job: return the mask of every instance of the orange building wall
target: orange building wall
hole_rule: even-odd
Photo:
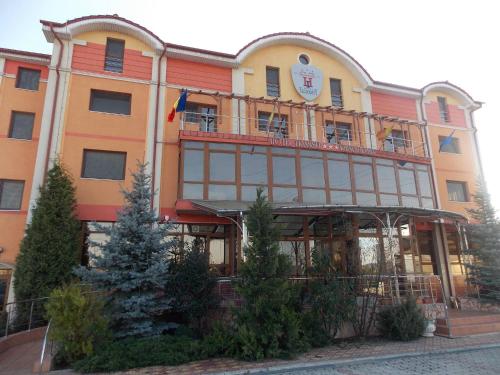
[[[466,127],[465,115],[464,110],[453,104],[448,104],[449,118],[449,124],[460,127]],[[434,101],[429,103],[425,103],[427,117],[428,121],[434,123],[438,124],[443,123],[440,118],[439,109],[439,104]]]
[[[372,108],[374,113],[392,116],[396,116],[405,119],[417,120],[416,102],[415,99],[408,98],[395,95],[373,91],[371,92]]]
[[[46,83],[41,80],[38,91],[33,91],[15,88],[16,77],[4,76],[1,81],[0,92],[0,179],[25,180],[21,209],[18,211],[0,210],[0,245],[4,250],[0,255],[0,262],[13,264],[17,256],[20,242],[23,237],[25,228],[27,211],[29,207],[29,201],[41,123]],[[32,140],[21,140],[8,138],[12,111],[21,111],[35,113]],[[41,77],[47,77],[47,66],[7,60],[5,66],[6,73],[16,75],[19,66],[42,70]]]
[[[232,70],[229,68],[225,68],[191,61],[169,58],[167,61],[167,83],[196,88],[214,90],[232,93]]]

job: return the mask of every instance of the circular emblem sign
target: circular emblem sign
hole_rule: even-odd
[[[323,80],[323,73],[317,68],[311,65],[296,64],[291,67],[292,80],[297,91],[302,97],[308,101],[312,101],[317,98],[320,94],[322,88]]]

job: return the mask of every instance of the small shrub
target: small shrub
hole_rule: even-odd
[[[56,289],[51,293],[49,301],[46,306],[47,315],[51,322],[51,327],[49,332],[50,338],[56,341],[58,345],[58,360],[70,364],[84,357],[93,354],[95,346],[108,337],[107,320],[103,315],[103,307],[104,303],[99,296],[91,292],[90,288],[73,283]]]
[[[401,304],[388,307],[379,312],[377,319],[377,325],[379,330],[384,337],[395,340],[408,341],[418,338],[423,332],[425,324],[424,317],[414,299],[411,298]]]
[[[214,325],[210,334],[205,336],[202,341],[201,346],[203,356],[208,357],[217,357],[232,356],[234,353],[234,334],[231,329],[225,328],[221,323],[217,322]]]

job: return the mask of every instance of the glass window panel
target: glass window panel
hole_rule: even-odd
[[[278,68],[270,67],[266,67],[266,79],[267,95],[270,96],[275,97],[279,97],[280,95],[279,74],[279,70]]]
[[[203,184],[184,183],[183,186],[183,198],[186,199],[203,199]]]
[[[339,79],[330,78],[330,85],[331,97],[332,105],[338,107],[343,107],[342,93],[341,88],[341,80]]]
[[[376,195],[372,193],[363,193],[357,192],[356,195],[357,201],[357,205],[377,206]]]
[[[296,153],[295,149],[283,147],[272,147],[272,149],[271,149],[273,154],[280,154],[295,155]]]
[[[295,158],[282,157],[278,157],[274,156],[273,159],[273,184],[281,184],[294,185],[296,184],[295,165]]]
[[[40,70],[36,70],[23,68],[19,68],[18,70],[16,82],[16,88],[20,88],[30,90],[38,90],[41,71]]]
[[[224,264],[224,257],[225,253],[224,248],[224,239],[210,239],[209,260],[211,265],[212,264]]]
[[[240,148],[242,152],[252,152],[250,153],[256,152],[261,153],[265,153],[267,152],[267,148],[262,146],[255,146],[245,145],[241,145]]]
[[[465,182],[451,181],[447,181],[448,199],[451,201],[456,201],[463,202],[467,201],[467,192]]]
[[[419,182],[419,186],[421,195],[424,196],[431,197],[432,195],[429,172],[425,171],[417,171]]]
[[[21,208],[22,198],[24,186],[24,181],[16,181],[0,180],[0,209],[11,210],[18,210]]]
[[[403,194],[411,194],[416,195],[416,188],[414,172],[410,170],[399,169],[400,187],[402,195]]]
[[[380,255],[379,239],[375,237],[360,237],[359,239],[360,257],[363,273],[368,274],[375,274],[378,267]]]
[[[425,208],[434,208],[433,198],[422,198],[422,206]]]
[[[379,188],[379,192],[393,193],[397,193],[397,188],[394,167],[385,166],[377,165],[377,176]]]
[[[328,152],[327,154],[328,158],[344,160],[348,160],[348,154],[337,153],[333,152]]]
[[[236,145],[232,144],[224,143],[209,143],[209,149],[229,150],[236,150]]]
[[[380,194],[380,199],[382,207],[383,206],[399,206],[399,200],[397,195]]]
[[[204,143],[202,142],[193,142],[187,141],[189,142],[183,142],[185,148],[189,148],[202,149],[204,148]]]
[[[352,158],[353,161],[368,163],[370,163],[372,162],[372,158],[363,156],[355,155],[353,155]]]
[[[82,174],[82,177],[87,178],[121,180],[125,179],[125,171],[126,153],[118,152],[97,151],[89,150],[84,150],[84,162]]]
[[[222,153],[210,152],[210,181],[218,181],[235,182],[235,154],[229,153]]]
[[[30,140],[32,139],[32,135],[35,113],[13,112],[12,113],[10,133],[9,136],[10,138]]]
[[[244,201],[255,201],[257,194],[256,196],[257,188],[260,186],[241,186],[241,200]],[[264,187],[263,188],[262,186],[264,195],[268,196],[268,190],[267,186]]]
[[[354,168],[355,184],[357,190],[374,190],[374,187],[372,171],[372,166],[364,164],[354,164]]]
[[[267,165],[267,155],[263,154],[251,154],[241,153],[241,179],[242,183],[267,184],[267,178],[268,174]]]
[[[325,187],[324,170],[323,159],[317,159],[307,158],[301,157],[301,165],[302,185],[310,187]]]
[[[204,151],[186,150],[184,152],[184,157],[183,161],[184,165],[184,181],[203,181],[204,175]]]
[[[326,194],[324,190],[318,189],[302,189],[303,201],[303,202],[308,203],[320,203],[322,204],[326,203]]]
[[[351,190],[351,180],[350,175],[349,164],[347,161],[329,160],[328,161],[329,185],[330,188],[342,189]]]
[[[402,196],[402,205],[406,207],[418,207],[420,206],[418,198],[416,197]]]
[[[95,90],[91,90],[90,110],[94,111],[119,114],[130,115],[131,111],[131,94],[126,93],[105,91]]]
[[[425,171],[429,170],[428,169],[427,165],[419,164],[415,164],[417,170]]]
[[[286,188],[274,187],[273,190],[273,202],[298,202],[298,193],[296,188]]]
[[[349,205],[353,204],[352,197],[352,192],[348,191],[339,191],[331,190],[330,192],[331,200],[332,204],[337,204],[341,205],[346,204],[344,205]]]
[[[210,184],[208,187],[208,200],[236,200],[236,186],[232,185],[222,185]]]
[[[315,151],[303,150],[301,151],[300,152],[301,156],[310,157],[317,157],[322,158],[322,152],[318,151]]]
[[[108,71],[117,72],[123,72],[123,62],[125,42],[124,40],[120,40],[108,38],[106,48],[105,62],[104,69]]]
[[[389,159],[387,159],[377,158],[376,161],[377,164],[392,166],[394,165],[394,164],[393,160]]]

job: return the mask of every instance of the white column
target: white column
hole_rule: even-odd
[[[315,110],[313,109],[311,110],[310,111],[310,124],[309,124],[311,131],[311,140],[313,141],[317,141],[316,128]]]
[[[377,149],[377,141],[375,133],[375,129],[376,128],[372,127],[372,132],[370,132],[370,126],[369,119],[365,117],[363,120],[364,124],[364,127],[366,147],[370,147],[371,144],[373,148]],[[360,89],[359,91],[361,95],[361,99],[362,111],[369,113],[373,113],[371,97],[371,92],[365,89]]]
[[[156,110],[157,81],[158,65],[159,56],[155,54],[152,60],[151,81],[149,85],[148,115],[147,132],[145,150],[144,162],[147,163],[146,169],[146,173],[150,175],[152,174],[152,170],[153,158],[155,143],[154,134],[155,130]],[[159,188],[157,187],[155,182],[155,189]]]
[[[5,61],[7,60],[4,58],[0,57],[0,86],[1,84],[3,79],[4,73]]]

